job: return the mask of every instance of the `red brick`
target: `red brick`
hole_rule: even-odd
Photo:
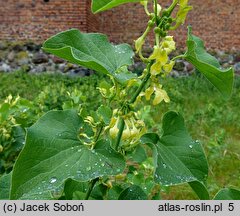
[[[77,28],[85,32],[101,32],[107,34],[112,42],[118,43],[125,42],[133,44],[133,40],[140,36],[146,27],[147,19],[142,7],[136,3],[123,5],[108,11],[93,16],[90,10],[91,0],[51,0],[47,3],[42,0],[7,0],[1,4],[0,11],[0,40],[23,40],[30,39],[34,41],[41,42],[51,36],[61,31],[71,28]],[[203,1],[195,0],[189,0],[189,3],[195,8],[189,14],[186,24],[180,28],[175,32],[169,32],[175,36],[179,47],[183,48],[185,44],[187,28],[187,24],[193,25],[193,33],[204,39],[208,48],[218,50],[240,50],[240,35],[239,37],[240,21],[239,17],[240,11],[240,5],[238,0],[207,0]],[[151,35],[147,43],[152,45],[153,39],[153,35]],[[165,0],[162,6],[165,6],[171,2],[170,0]]]

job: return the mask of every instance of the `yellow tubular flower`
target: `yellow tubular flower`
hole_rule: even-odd
[[[112,128],[111,127],[109,131],[110,137],[115,138],[116,138],[117,135],[119,131],[118,127],[119,117],[118,118],[115,123],[115,124]],[[111,126],[111,121],[110,124]]]
[[[164,65],[163,68],[164,72],[167,74],[171,72],[175,63],[174,61],[170,61],[169,63]]]
[[[135,47],[137,54],[142,48],[142,47],[145,42],[144,36],[142,34],[142,36],[138,38],[135,42]]]
[[[179,0],[179,5],[182,7],[187,6],[188,2],[188,0]]]
[[[110,128],[114,127],[114,126],[116,123],[117,119],[114,117],[112,117],[110,121],[109,126]],[[114,111],[113,110],[113,112],[114,112]]]
[[[163,64],[167,63],[168,59],[168,57],[166,51],[161,48],[157,46],[154,46],[154,50],[152,54],[149,58],[150,60],[154,60],[155,59],[157,61],[159,61]]]
[[[162,9],[161,5],[157,4],[157,15],[159,15]],[[154,6],[154,12],[155,10],[155,4]]]
[[[166,50],[163,49],[159,47],[155,46],[154,49],[153,53],[149,58],[150,60],[154,60],[155,59],[157,61],[161,62],[162,65],[166,64],[168,61],[168,56]]]
[[[147,90],[146,88],[145,94],[146,100],[150,100],[152,93],[153,95],[154,90],[153,86],[150,86]]]
[[[152,75],[156,76],[157,75],[161,73],[162,69],[162,63],[160,61],[156,61],[152,66],[150,71]]]
[[[154,75],[160,74],[162,70],[162,66],[166,64],[168,61],[168,56],[166,50],[163,49],[159,47],[155,46],[154,49],[153,53],[152,54],[149,58],[150,60],[154,60],[155,58],[156,62],[152,65],[151,70],[151,74]]]
[[[165,53],[169,54],[176,49],[175,42],[173,39],[173,36],[166,36],[163,41],[161,45],[161,49],[162,48],[167,52]]]
[[[126,140],[130,138],[131,134],[131,132],[129,128],[129,125],[130,123],[128,119],[126,119],[125,122],[125,127],[126,127],[123,131],[122,136],[122,140]]]
[[[107,96],[107,89],[98,87],[97,88],[103,97],[106,98]]]
[[[139,131],[136,127],[135,125],[136,123],[135,119],[133,117],[130,119],[131,123],[131,139],[137,138],[138,134],[139,136]]]
[[[155,92],[155,96],[153,101],[153,105],[156,105],[162,102],[163,100],[167,103],[171,102],[170,101],[170,100],[166,92],[166,91],[161,88],[157,87]]]

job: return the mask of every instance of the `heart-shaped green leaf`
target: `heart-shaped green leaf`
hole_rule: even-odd
[[[123,157],[118,153],[113,150],[107,140],[99,140],[96,144],[95,148],[91,150],[78,139],[79,130],[83,125],[82,119],[78,116],[76,111],[70,110],[65,111],[51,111],[39,119],[37,123],[30,127],[27,133],[26,142],[25,146],[18,159],[15,165],[13,173],[13,182],[11,192],[11,199],[51,199],[51,192],[59,189],[68,178],[80,181],[88,181],[96,178],[102,176],[116,175],[124,170],[125,164]]]
[[[114,45],[109,42],[106,36],[102,34],[92,33],[83,33],[76,29],[72,29],[67,31],[62,32],[52,37],[46,41],[43,45],[44,50],[68,61],[72,63],[80,65],[90,69],[110,75],[114,77],[118,80],[125,79],[122,81],[126,81],[126,74],[123,79],[120,75],[120,69],[127,65],[131,65],[133,62],[132,58],[134,54],[131,47],[128,44]],[[129,73],[127,78],[132,78]],[[123,73],[126,73],[125,69]]]
[[[185,127],[184,121],[182,116],[175,112],[169,112],[164,115],[163,120],[163,134],[160,138],[155,134],[148,134],[144,135],[141,139],[142,143],[151,144],[151,148],[153,149],[155,165],[155,181],[160,183],[163,185],[175,185],[185,183],[191,183],[190,185],[201,199],[208,199],[208,193],[204,184],[208,174],[208,166],[206,158],[202,147],[198,141],[194,141],[189,135]]]
[[[122,4],[134,2],[139,2],[142,0],[92,0],[92,11],[93,13],[97,13],[102,11],[107,10]]]
[[[226,69],[221,69],[221,67],[217,59],[205,51],[204,45],[203,41],[199,38],[193,35],[191,31],[192,29],[190,26],[188,29],[188,38],[187,43],[188,49],[184,56],[185,59],[194,65],[197,69],[199,71],[219,90],[224,97],[229,98],[231,95],[232,90],[233,86],[233,82],[234,72],[232,68]]]
[[[240,191],[235,189],[232,189],[226,188],[221,190],[216,194],[216,197],[215,195],[214,200],[240,200]]]

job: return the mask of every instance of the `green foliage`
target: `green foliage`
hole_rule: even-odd
[[[7,174],[6,174],[0,178],[0,189],[1,187],[0,194],[0,200],[9,200],[10,196],[10,192],[11,180],[11,173]]]
[[[232,68],[226,69],[221,69],[221,67],[217,59],[209,54],[205,51],[203,41],[199,38],[193,35],[192,36],[191,30],[192,31],[191,27],[189,27],[187,46],[188,46],[188,50],[184,56],[184,58],[193,64],[196,68],[199,71],[221,92],[224,97],[229,98],[231,95],[232,90],[233,86],[233,80],[234,72]]]
[[[115,175],[122,172],[125,166],[123,158],[120,154],[115,152],[110,146],[108,141],[104,140],[99,140],[92,149],[79,140],[79,132],[83,125],[83,120],[79,117],[75,111],[69,110],[64,111],[51,111],[38,120],[38,122],[28,129],[25,147],[21,153],[15,165],[13,175],[13,183],[11,193],[11,199],[33,199],[37,198],[46,199],[51,199],[50,192],[55,190],[63,184],[68,177],[79,181],[86,181],[104,176]],[[28,172],[23,171],[28,169]]]
[[[96,0],[93,0],[92,3],[92,12],[97,13],[102,11],[107,10],[122,4],[132,2],[138,2],[141,0],[104,0],[100,1]]]
[[[209,199],[208,194],[204,185],[205,180],[206,181],[208,173],[208,165],[202,148],[199,142],[195,141],[191,138],[186,130],[183,119],[180,115],[174,112],[168,112],[163,118],[163,134],[160,139],[156,134],[145,134],[141,139],[143,143],[150,143],[152,148],[154,148],[155,155],[153,156],[155,161],[155,180],[165,186],[181,184],[182,183],[191,183],[191,185],[200,198],[205,199],[203,198]]]
[[[165,104],[153,107],[140,105],[141,109],[141,117],[146,123],[149,130],[161,134],[161,125],[157,124],[168,109],[174,109],[183,113],[189,113],[185,117],[186,124],[191,135],[196,139],[200,139],[207,154],[208,161],[212,172],[209,173],[208,184],[208,188],[212,198],[220,188],[230,186],[240,187],[238,176],[236,175],[240,170],[239,158],[240,152],[238,146],[240,143],[238,136],[240,127],[239,122],[239,104],[240,98],[239,89],[240,79],[236,76],[234,92],[230,101],[226,104],[223,98],[219,97],[217,92],[210,84],[200,77],[190,76],[191,77],[173,78],[168,78],[163,84],[167,90],[172,89],[170,96],[171,102],[169,105]],[[102,78],[95,79],[95,75],[87,78],[73,78],[65,76],[47,74],[43,74],[36,76],[28,74],[23,74],[18,73],[0,74],[0,81],[6,89],[5,94],[12,92],[15,94],[22,91],[21,85],[28,80],[32,81],[25,83],[26,92],[33,92],[32,83],[38,83],[34,93],[38,99],[37,93],[44,91],[48,96],[47,88],[45,88],[46,82],[51,86],[51,89],[54,93],[53,97],[58,98],[61,96],[60,85],[67,91],[71,91],[76,88],[80,89],[84,88],[88,89],[88,86],[98,86],[101,82]],[[183,185],[164,187],[160,189],[154,189],[150,183],[153,181],[152,174],[152,166],[147,161],[146,152],[150,151],[140,146],[130,156],[130,160],[142,165],[133,169],[131,167],[131,173],[127,176],[130,182],[141,186],[145,193],[150,194],[152,189],[162,193],[163,199],[197,199],[191,191],[190,187]],[[30,118],[27,118],[28,125],[36,120],[41,113],[32,115],[33,110],[38,110],[39,102],[32,100],[33,104],[32,108],[26,112]],[[114,186],[108,193],[108,199],[118,199],[119,194],[123,189],[118,186]],[[44,105],[44,110],[48,110],[50,106],[53,107],[55,102],[49,100],[48,105]],[[17,81],[11,91],[7,89],[12,86],[6,80],[13,80]],[[99,93],[94,96],[95,101],[101,101]],[[89,98],[88,94],[93,93],[89,91],[85,91],[86,98]],[[85,105],[89,110],[92,105],[89,102]],[[150,173],[142,179],[141,174]],[[13,148],[11,153],[17,155]],[[85,182],[86,190],[89,185]],[[14,113],[21,112],[16,109]],[[84,80],[84,84],[80,85],[79,84]],[[66,96],[66,100],[72,100]],[[21,95],[31,97],[29,94],[25,95]],[[85,192],[82,191],[84,199]],[[9,158],[9,161],[13,159]],[[75,191],[81,191],[80,189]]]
[[[214,198],[214,200],[240,200],[240,191],[235,189],[222,189],[222,190],[218,192]]]
[[[113,45],[107,41],[107,37],[101,34],[86,34],[74,29],[57,34],[46,41],[43,46],[44,50],[63,58],[71,62],[94,70],[108,76],[109,82],[102,82],[98,88],[103,99],[101,106],[96,102],[94,107],[87,103],[87,98],[85,92],[78,89],[68,93],[69,98],[60,106],[62,110],[48,112],[27,130],[26,143],[15,164],[12,175],[10,199],[123,199],[127,200],[140,199],[161,199],[160,191],[170,186],[188,183],[200,199],[210,199],[207,185],[208,165],[204,151],[199,141],[194,141],[187,131],[183,117],[179,113],[172,111],[160,116],[158,104],[162,102],[169,103],[170,99],[163,85],[162,78],[167,76],[175,64],[175,59],[183,57],[193,64],[225,97],[229,97],[232,91],[233,77],[233,69],[221,70],[218,62],[204,50],[203,43],[200,39],[192,35],[190,28],[188,40],[188,49],[185,55],[177,56],[172,59],[170,55],[176,47],[172,36],[168,35],[168,31],[176,29],[185,21],[187,13],[192,7],[188,5],[188,1],[182,1],[174,0],[168,8],[162,11],[157,0],[153,0],[154,5],[152,14],[148,9],[148,1],[141,2],[150,20],[144,33],[135,42],[136,52],[147,67],[139,78],[128,71],[127,66],[132,64],[133,51],[129,45]],[[92,0],[92,7],[95,12],[102,11],[121,4],[136,1],[107,0],[99,2]],[[153,30],[155,37],[155,45],[152,54],[147,57],[143,56],[142,49],[148,35]],[[158,119],[150,119],[146,123],[139,117],[148,118],[147,114],[141,114],[144,110],[151,111],[153,106],[145,107],[146,101],[152,101],[152,105],[158,107],[156,111]],[[225,191],[216,196],[221,198],[228,197],[237,198],[238,191]],[[4,104],[1,108],[3,122],[8,117],[5,113],[9,106]],[[8,179],[5,175],[0,182],[8,187]],[[43,93],[39,99],[47,102],[48,95]],[[182,102],[183,98],[180,93],[176,99],[177,104]],[[171,13],[178,7],[176,18]],[[41,113],[45,111],[39,105]],[[146,124],[150,124],[150,128],[146,128]],[[45,92],[51,92],[50,88]],[[64,94],[60,90],[59,94]]]
[[[122,192],[119,197],[118,199],[121,200],[146,200],[147,198],[147,196],[141,188],[141,187],[134,185],[129,187],[123,191]]]
[[[0,105],[0,174],[7,172],[8,174],[11,170],[14,162],[18,154],[22,148],[25,142],[25,128],[31,124],[28,120],[31,115],[28,111],[32,106],[31,102],[28,101],[19,97],[13,98],[10,94]]]
[[[0,174],[7,173],[11,171],[16,158],[23,147],[25,143],[25,138],[26,128],[30,127],[41,116],[46,112],[53,109],[57,110],[74,109],[87,113],[87,107],[97,107],[101,100],[96,96],[100,94],[95,91],[95,86],[98,81],[99,77],[94,75],[88,79],[84,78],[76,78],[74,79],[70,77],[50,74],[44,74],[40,76],[26,74],[19,72],[9,74],[0,74],[0,79],[2,84],[0,88],[4,89],[0,94],[4,99],[0,101]],[[20,95],[23,97],[12,97],[11,94],[16,95]],[[96,98],[94,101],[89,98]],[[86,91],[88,96],[86,99]]]
[[[89,34],[85,33],[81,33],[79,30],[73,29],[58,34],[55,36],[47,40],[43,45],[44,50],[57,56],[65,59],[73,63],[95,70],[95,71],[110,75],[117,78],[118,81],[123,82],[129,77],[132,78],[137,76],[132,75],[127,72],[125,67],[124,73],[121,73],[122,67],[128,65],[132,65],[132,58],[134,54],[131,48],[128,44],[114,45],[108,42],[106,35],[91,33]],[[68,39],[71,38],[71,40]]]
[[[240,145],[240,140],[238,134],[240,133],[239,114],[239,108],[240,92],[239,94],[240,81],[239,77],[236,76],[234,90],[231,98],[227,104],[223,97],[219,97],[218,91],[208,82],[204,78],[193,75],[188,77],[172,78],[165,80],[163,84],[166,90],[170,91],[171,104],[163,104],[161,106],[143,108],[140,110],[141,114],[141,118],[143,118],[151,132],[158,133],[162,133],[162,129],[160,125],[156,124],[162,117],[165,112],[172,109],[182,113],[188,113],[185,117],[185,121],[189,131],[194,140],[198,140],[203,146],[206,153],[210,171],[207,182],[210,197],[213,197],[222,187],[235,187],[239,189],[240,185],[238,173],[240,172],[240,163],[239,159],[240,153],[238,146]],[[191,188],[186,185],[180,185],[182,186],[167,187],[167,190],[163,194],[164,199],[194,199],[198,198],[191,193]],[[160,108],[162,112],[158,112]]]

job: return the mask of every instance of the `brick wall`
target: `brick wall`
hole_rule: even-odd
[[[134,40],[141,34],[145,27],[147,22],[146,17],[142,8],[139,4],[127,4],[99,14],[94,16],[90,11],[91,0],[49,0],[46,2],[43,0],[2,0],[0,11],[0,40],[4,40],[9,39],[14,40],[31,39],[40,42],[52,35],[58,32],[71,28],[78,28],[83,31],[92,32],[101,32],[107,34],[114,43],[127,42],[132,44]],[[203,1],[195,0],[189,0],[190,4],[195,8],[189,14],[186,24],[191,24],[193,27],[193,33],[202,37],[206,42],[208,48],[218,50],[240,50],[240,36],[239,32],[240,26],[240,21],[239,17],[240,11],[240,7],[239,0],[207,0]],[[182,26],[178,31],[174,33],[178,42],[179,47],[184,47],[186,38],[186,26]],[[170,0],[163,0],[159,2],[165,2],[165,6],[171,2]],[[152,36],[148,42],[152,44]]]
[[[240,50],[240,17],[239,19],[240,11],[240,4],[239,0],[206,0],[202,1],[196,0],[189,0],[189,3],[195,8],[189,14],[185,25],[181,27],[173,34],[177,40],[179,47],[184,47],[187,33],[187,25],[190,24],[193,26],[193,33],[204,39],[208,48],[218,50],[216,49],[225,50]],[[127,42],[132,43],[132,40],[140,36],[146,25],[146,16],[142,8],[139,4],[127,4],[103,13],[102,14],[100,31],[110,35],[111,40],[115,42]],[[171,2],[168,0],[160,1],[161,2],[166,2],[164,6]]]
[[[87,9],[86,7],[87,11],[87,15],[86,20],[87,18],[87,24],[86,29],[87,27],[87,32],[99,32],[100,30],[100,24],[101,20],[100,17],[102,17],[98,14],[96,14],[96,15],[91,12],[91,2],[90,0],[86,0],[87,2]]]
[[[1,0],[0,15],[0,39],[4,40],[8,39],[12,40],[31,39],[37,41],[41,41],[54,34],[61,31],[71,28],[78,28],[84,31],[87,31],[87,8],[86,4],[87,0],[73,0],[69,1],[63,0],[20,0]]]

